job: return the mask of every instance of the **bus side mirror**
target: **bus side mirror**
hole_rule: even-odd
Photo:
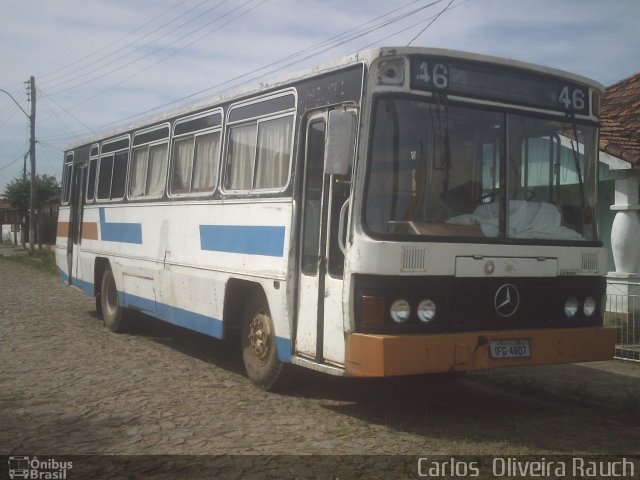
[[[328,138],[326,152],[325,174],[336,175],[345,175],[349,173],[350,168],[354,153],[356,122],[356,115],[354,111],[340,110],[333,110],[329,112],[328,125]]]

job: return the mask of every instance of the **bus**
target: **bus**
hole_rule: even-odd
[[[604,328],[606,254],[599,239],[596,217],[599,112],[603,86],[583,77],[528,63],[451,50],[401,47],[371,49],[270,82],[203,101],[69,146],[65,151],[62,194],[57,233],[56,260],[62,279],[93,297],[107,328],[118,333],[131,326],[133,310],[222,340],[237,333],[248,378],[267,391],[283,386],[297,365],[334,375],[365,377],[452,374],[484,369],[606,360],[613,357],[615,330]]]

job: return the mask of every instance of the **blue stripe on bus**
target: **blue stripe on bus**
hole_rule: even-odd
[[[150,315],[173,324],[217,338],[223,338],[223,324],[222,320],[157,302],[141,297],[122,292],[118,292],[119,301],[122,306],[131,307],[142,310]],[[291,340],[281,337],[276,337],[276,348],[279,359],[284,362],[291,363]],[[72,279],[72,284],[80,286],[86,295],[94,297],[95,289],[93,284],[79,279]],[[69,283],[69,276],[60,268],[59,273],[64,282]]]
[[[104,208],[99,208],[100,227],[101,235],[101,240],[115,242],[123,243],[142,244],[142,227],[140,223],[111,223],[106,221],[105,216]]]
[[[223,338],[223,321],[215,318],[157,302],[152,300],[118,291],[118,295],[120,304],[126,307],[133,307],[148,313],[150,315],[172,324],[211,336],[217,338]],[[279,359],[284,362],[291,362],[291,340],[280,337],[276,337],[276,348]]]
[[[59,273],[61,277],[65,283],[69,284],[69,277],[60,267],[59,269]]]
[[[202,250],[277,257],[282,257],[284,253],[285,226],[256,226],[234,225],[200,225],[200,241]]]
[[[292,347],[291,340],[281,337],[276,337],[276,348],[279,359],[284,362],[289,363],[291,362],[291,353]]]
[[[221,320],[215,318],[168,305],[134,295],[129,294],[122,292],[118,292],[120,304],[126,307],[133,307],[139,309],[167,322],[214,337],[219,338],[223,338],[223,324]]]
[[[64,282],[70,285],[74,285],[80,287],[86,295],[90,296],[94,296],[95,292],[95,288],[93,284],[77,278],[72,278],[70,283],[69,276],[61,269],[59,269],[59,273]]]

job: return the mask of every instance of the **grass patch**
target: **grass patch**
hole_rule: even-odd
[[[54,253],[46,250],[37,250],[33,252],[29,252],[25,255],[13,255],[0,257],[0,259],[17,263],[31,267],[51,274],[56,275],[58,271],[56,265]]]

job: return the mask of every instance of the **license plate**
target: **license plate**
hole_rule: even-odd
[[[495,359],[508,358],[527,358],[531,356],[529,340],[524,339],[522,340],[495,340],[490,342],[490,356]]]

